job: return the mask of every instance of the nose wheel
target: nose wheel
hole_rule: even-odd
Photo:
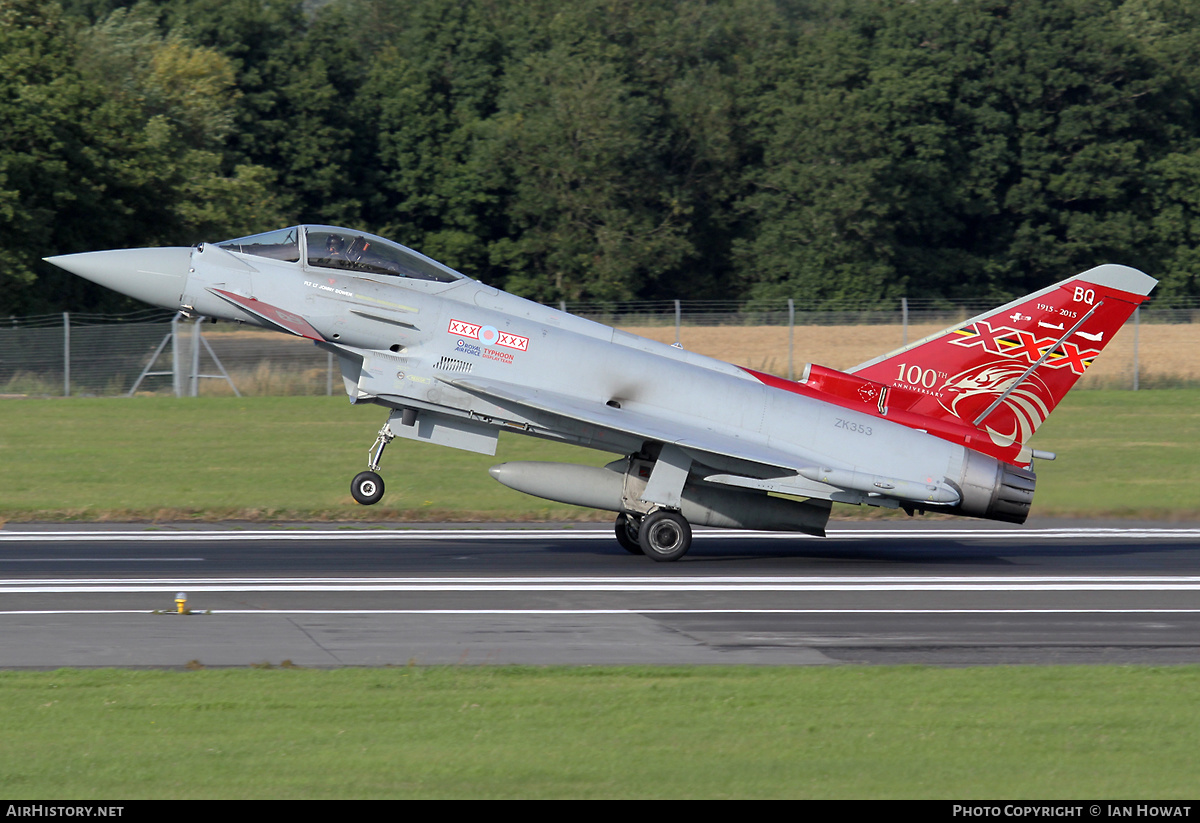
[[[375,441],[369,451],[369,467],[367,471],[361,472],[354,477],[351,484],[351,494],[355,501],[362,505],[374,505],[384,496],[385,486],[383,480],[378,471],[381,458],[385,448],[395,437],[390,428],[390,424],[386,423],[379,432]]]
[[[359,503],[365,506],[373,506],[383,498],[383,478],[371,471],[357,473],[350,483],[350,495]]]

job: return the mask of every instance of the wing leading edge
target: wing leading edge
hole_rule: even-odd
[[[506,382],[483,378],[439,378],[445,383],[504,405],[513,405],[555,415],[651,441],[674,444],[686,450],[732,458],[771,469],[766,476],[794,475],[807,466],[794,455],[749,439],[699,428],[684,421],[652,416],[634,410],[587,404],[568,396],[544,390],[527,388]]]

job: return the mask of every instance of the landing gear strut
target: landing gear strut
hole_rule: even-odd
[[[622,512],[617,516],[615,524],[615,534],[618,544],[631,554],[642,555],[644,552],[638,540],[639,531],[641,520],[640,516]]]
[[[351,485],[351,493],[356,502],[362,505],[372,505],[376,503],[383,497],[385,488],[382,478],[378,473],[379,464],[386,446],[396,437],[390,430],[390,421],[381,428],[373,445],[369,450],[368,470],[360,473],[353,478]]]

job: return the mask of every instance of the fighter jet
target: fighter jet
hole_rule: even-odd
[[[337,356],[349,400],[387,408],[389,416],[368,451],[368,468],[353,479],[350,492],[360,504],[375,504],[385,492],[379,466],[386,446],[398,437],[494,455],[502,431],[576,444],[619,456],[604,467],[513,461],[490,468],[498,482],[540,498],[614,512],[616,541],[626,550],[659,561],[677,561],[691,546],[692,526],[791,531],[823,536],[833,502],[952,514],[1016,523],[1026,521],[1035,489],[1034,459],[1054,459],[1027,442],[1158,281],[1127,266],[1101,265],[844,372],[810,363],[794,382],[626,333],[489,287],[400,244],[363,232],[322,225],[302,225],[262,234],[190,247],[102,251],[46,258],[56,266],[153,305],[304,337]]]

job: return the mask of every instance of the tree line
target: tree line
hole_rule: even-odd
[[[1107,261],[1134,265],[1161,279],[1159,303],[1200,295],[1200,6],[1188,0],[905,0],[174,0],[0,0],[0,314],[119,309],[124,299],[52,270],[41,257],[86,250],[214,241],[309,221],[357,227],[402,242],[487,283],[540,301],[794,298],[806,306],[912,297],[1005,299]]]

